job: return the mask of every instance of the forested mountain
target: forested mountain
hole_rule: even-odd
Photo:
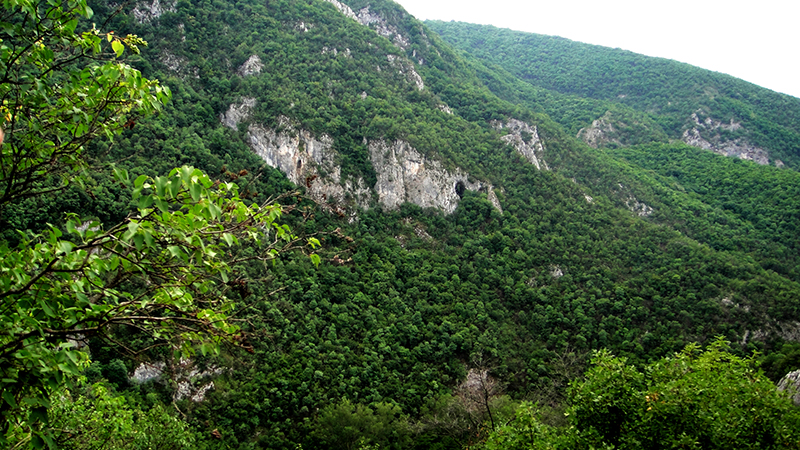
[[[540,107],[573,133],[579,133],[593,146],[643,143],[643,138],[658,138],[664,136],[725,154],[738,156],[764,164],[787,165],[797,169],[800,156],[800,99],[771,91],[732,77],[669,60],[644,56],[627,51],[580,43],[559,37],[540,35],[465,23],[429,21],[427,25],[452,45],[487,63],[496,65],[534,88],[520,98],[521,102],[533,108]],[[487,85],[503,99],[509,95],[494,88],[493,74],[486,74]]]
[[[320,263],[288,248],[268,263],[254,263],[256,250],[228,242],[231,276],[220,284],[235,302],[227,314],[244,332],[218,354],[199,351],[188,359],[175,354],[176,342],[126,322],[88,340],[91,363],[67,397],[54,395],[50,424],[60,445],[82,448],[79,437],[108,431],[101,418],[107,410],[132,419],[120,431],[152,435],[177,448],[449,448],[527,445],[489,432],[510,426],[520,400],[538,402],[536,420],[520,412],[518,423],[550,432],[563,448],[610,444],[636,449],[642,434],[660,445],[632,411],[651,411],[640,397],[664,388],[667,379],[682,380],[681,400],[698,391],[731,396],[731,418],[755,408],[776,412],[769,421],[753,415],[753,433],[738,435],[721,425],[697,440],[735,447],[740,442],[764,442],[764,448],[797,448],[797,411],[754,366],[753,351],[767,355],[772,381],[799,367],[800,309],[800,101],[690,66],[551,38],[455,23],[421,23],[390,0],[191,0],[114,3],[96,0],[80,26],[138,35],[149,43],[126,62],[170,88],[173,98],[158,115],[128,120],[120,136],[96,139],[85,149],[93,167],[118,167],[81,174],[82,183],[2,205],[3,240],[12,247],[21,235],[63,224],[65,212],[137,232],[124,218],[143,203],[141,182],[132,195],[120,184],[120,168],[168,193],[155,177],[189,164],[209,173],[208,187],[235,182],[244,202],[260,203],[279,195],[286,223],[298,236],[318,238]],[[721,148],[745,148],[768,164],[724,157],[677,141],[694,135]],[[597,399],[595,412],[579,407],[595,388],[614,401],[613,392],[626,392],[624,412]],[[705,384],[729,362],[734,371],[717,382],[742,381],[731,391],[709,389]],[[679,437],[708,425],[706,407],[696,421],[675,431]],[[601,430],[592,415],[611,417],[601,408],[611,408],[621,421]],[[623,359],[599,353],[584,385],[578,385],[594,351],[602,348]],[[572,420],[589,431],[576,437],[559,428]],[[682,405],[657,410],[668,424]],[[108,439],[109,448],[124,448],[136,439]],[[765,401],[751,405],[750,389],[758,388]],[[633,385],[602,378],[605,368]],[[705,353],[689,343],[712,344]],[[146,282],[125,287],[139,293]],[[62,227],[65,234],[78,232],[74,225]],[[617,433],[627,419],[629,435]]]

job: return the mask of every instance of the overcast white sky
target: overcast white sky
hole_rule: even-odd
[[[731,75],[776,91],[800,97],[800,0],[763,0],[755,1],[727,0],[532,0],[394,0],[419,19],[451,20],[493,25],[498,27],[563,37],[582,42],[624,49],[647,55],[668,58]]]

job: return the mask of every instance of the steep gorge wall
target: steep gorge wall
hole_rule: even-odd
[[[352,179],[342,177],[337,153],[333,148],[333,140],[328,135],[315,136],[310,132],[295,128],[287,117],[280,117],[276,129],[257,124],[248,124],[247,133],[248,144],[267,164],[282,171],[294,184],[306,186],[307,194],[316,201],[337,208],[344,208],[354,213],[356,208],[367,209],[373,202],[373,192],[380,204],[387,209],[395,209],[407,201],[425,208],[431,207],[440,209],[446,213],[453,213],[466,190],[485,192],[494,206],[502,212],[502,208],[492,185],[479,181],[471,181],[469,174],[459,168],[447,169],[441,162],[427,158],[405,141],[374,140],[367,142],[371,163],[377,175],[377,183],[370,190],[362,178]],[[244,97],[240,103],[232,104],[219,120],[226,126],[237,131],[239,123],[248,119],[256,100]]]

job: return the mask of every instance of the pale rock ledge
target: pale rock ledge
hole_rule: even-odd
[[[540,170],[543,168],[548,171],[549,169],[543,157],[545,149],[543,144],[538,134],[537,127],[516,119],[511,118],[504,123],[496,120],[491,122],[492,127],[498,130],[508,129],[508,134],[501,137],[502,140],[515,148],[519,153]]]

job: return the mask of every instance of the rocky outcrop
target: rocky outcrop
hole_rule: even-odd
[[[348,212],[353,219],[357,208],[368,209],[373,201],[373,189],[379,203],[388,209],[395,209],[407,201],[422,207],[433,207],[452,214],[466,190],[485,192],[492,205],[502,213],[502,207],[492,185],[478,181],[471,180],[468,174],[459,168],[448,169],[438,161],[427,158],[405,141],[365,140],[378,183],[370,190],[362,178],[353,179],[342,176],[337,152],[333,148],[333,139],[326,135],[316,136],[307,131],[296,128],[287,117],[280,117],[276,129],[257,124],[250,124],[247,129],[247,137],[250,147],[269,165],[280,170],[295,184],[305,186],[309,197],[341,214]],[[219,117],[222,124],[237,131],[241,123],[248,121],[257,102],[253,98],[245,97],[239,103],[233,104]]]
[[[132,11],[134,18],[140,23],[148,23],[155,19],[159,18],[164,12],[175,12],[175,6],[176,2],[167,0],[163,2],[159,0],[152,0],[152,2],[148,2],[146,1],[138,3]]]
[[[416,71],[412,63],[404,58],[393,55],[387,55],[387,59],[392,66],[397,70],[400,75],[405,77],[410,82],[416,85],[418,90],[424,90],[424,83],[422,78]]]
[[[626,205],[629,210],[635,214],[640,217],[647,217],[653,214],[654,209],[648,205],[640,201],[631,195],[626,201]]]
[[[599,148],[607,145],[611,143],[617,144],[621,144],[620,140],[614,136],[618,133],[608,112],[605,115],[593,121],[591,126],[580,129],[577,135],[577,138],[587,143],[590,147]]]
[[[753,161],[762,165],[769,165],[769,155],[767,151],[761,148],[751,145],[742,137],[729,138],[724,135],[725,130],[731,134],[743,128],[741,124],[731,119],[729,123],[724,123],[708,117],[701,119],[698,113],[693,113],[690,119],[691,123],[690,128],[686,129],[682,136],[682,141],[689,145],[730,157],[737,157],[741,159]]]
[[[254,54],[252,55],[238,68],[237,72],[240,76],[245,77],[258,74],[260,73],[264,66],[259,56]]]
[[[403,50],[409,49],[410,43],[409,39],[402,35],[396,27],[388,23],[383,17],[376,13],[371,12],[369,5],[361,9],[356,13],[348,6],[336,0],[326,0],[337,8],[345,16],[357,21],[363,25],[371,28],[378,34],[388,39]]]
[[[772,321],[766,323],[764,327],[753,331],[746,330],[743,337],[742,345],[746,345],[748,341],[759,340],[764,340],[768,338],[773,338],[777,336],[786,341],[796,342],[800,341],[800,321]],[[750,310],[749,305],[742,308],[749,312]],[[740,307],[737,303],[735,307]]]
[[[214,388],[214,381],[209,381],[204,383],[200,381],[219,375],[223,372],[222,368],[212,366],[204,369],[197,368],[192,360],[183,358],[176,363],[169,366],[162,361],[152,363],[144,362],[137,366],[130,378],[133,382],[142,383],[153,381],[163,381],[174,385],[173,400],[178,401],[187,398],[195,402],[203,401],[207,392]]]
[[[793,400],[794,404],[800,406],[800,369],[787,374],[778,382],[778,390],[781,391],[787,392],[791,399]]]
[[[255,98],[249,97],[244,97],[239,104],[231,104],[226,112],[220,115],[220,121],[227,127],[236,130],[240,122],[245,121],[249,118],[256,103]]]
[[[501,137],[502,140],[512,146],[525,158],[539,169],[550,170],[543,158],[545,149],[540,137],[536,126],[512,118],[505,122],[496,121],[492,121],[491,125],[498,130],[508,130],[508,134]]]
[[[378,14],[371,12],[369,6],[364,7],[356,15],[356,20],[363,25],[372,28],[380,35],[387,38],[397,46],[404,50],[408,49],[410,45],[409,39],[402,35],[396,27],[388,23],[383,17]]]
[[[259,125],[250,125],[248,129],[248,138],[251,148],[269,165],[282,171],[294,184],[306,186],[308,196],[320,203],[332,207],[340,212],[339,208],[354,204],[362,208],[368,208],[371,200],[371,193],[361,178],[354,180],[342,178],[341,171],[336,152],[332,149],[333,141],[328,135],[314,137],[310,132],[293,127],[288,118],[283,117],[279,119],[279,131]]]
[[[166,365],[164,362],[157,362],[153,363],[143,362],[137,366],[133,373],[130,377],[131,381],[138,383],[143,383],[149,381],[160,379],[165,369]]]
[[[354,20],[359,21],[356,15],[349,6],[340,2],[336,0],[325,0],[332,4],[344,15]]]
[[[450,214],[455,210],[465,190],[482,191],[495,198],[492,186],[477,182],[470,181],[467,173],[459,169],[447,170],[438,161],[427,159],[405,141],[388,142],[380,140],[370,142],[368,146],[372,164],[377,174],[378,180],[375,187],[379,202],[387,209],[395,209],[407,201],[423,207],[436,207]]]
[[[164,50],[159,58],[160,62],[165,65],[167,69],[171,71],[185,79],[188,77],[199,79],[199,69],[196,67],[190,67],[188,59],[184,57],[176,55],[167,50]]]

